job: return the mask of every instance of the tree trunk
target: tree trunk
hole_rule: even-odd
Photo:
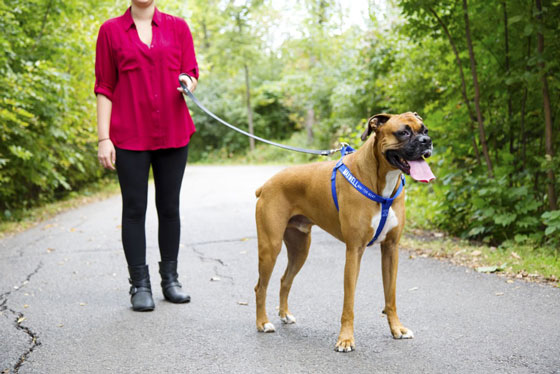
[[[480,93],[476,69],[476,62],[471,39],[467,4],[467,0],[463,0],[463,8],[464,12],[466,36],[469,53],[471,69],[475,94],[474,99],[477,118],[479,129],[479,135],[483,153],[488,171],[488,175],[491,179],[494,177],[493,168],[488,149],[485,132],[484,124],[480,107]]]
[[[41,40],[44,33],[47,21],[50,11],[52,7],[53,0],[49,0],[48,4],[43,17],[41,27],[39,33],[36,38],[36,40],[34,44],[32,49],[32,53],[35,51],[39,44]]]
[[[438,15],[433,8],[428,8],[430,12],[434,15],[447,37],[454,54],[459,71],[461,80],[461,93],[463,97],[463,100],[467,108],[472,129],[475,130],[475,124],[474,126],[475,117],[474,113],[470,104],[470,100],[468,99],[465,78],[460,57],[458,51],[449,31],[446,25],[443,21]],[[477,161],[480,166],[481,163],[480,154],[476,140],[476,137],[473,132],[473,147]]]
[[[202,20],[203,38],[203,45],[206,50],[209,50],[210,46],[210,42],[208,32],[206,21],[206,19],[204,19]]]
[[[502,2],[503,7],[504,23],[505,52],[505,63],[506,77],[510,77],[510,67],[509,44],[508,19],[506,0]],[[509,146],[510,154],[514,155],[514,129],[512,119],[512,99],[510,87],[506,85],[507,95],[507,119],[509,126]]]
[[[313,143],[314,137],[313,131],[313,127],[315,120],[315,113],[311,103],[310,107],[308,107],[306,115],[305,125],[307,136],[307,144],[310,145]]]
[[[545,124],[545,158],[551,161],[554,156],[553,142],[552,123],[550,100],[548,88],[547,77],[545,69],[545,63],[544,60],[539,63],[542,85],[543,105]],[[555,175],[553,170],[547,170],[547,185],[549,205],[550,210],[558,210],[555,188]],[[538,51],[542,57],[544,53],[544,37],[541,31],[537,33]],[[538,13],[537,17],[542,25],[542,9],[541,0],[536,0],[536,5]]]
[[[527,100],[528,96],[528,82],[525,82],[525,86],[523,90],[523,94],[521,103],[520,134],[521,150],[522,170],[525,169],[526,163],[526,149],[527,137],[525,129],[526,105]],[[526,39],[528,40],[527,49],[527,61],[531,58],[531,35]],[[529,72],[529,66],[527,65],[525,69]]]
[[[248,132],[254,136],[253,121],[253,113],[251,105],[251,99],[249,69],[247,65],[248,64],[244,64],[245,79],[246,89],[246,100],[248,120]],[[255,143],[253,138],[249,138],[250,148],[252,152],[255,148]]]

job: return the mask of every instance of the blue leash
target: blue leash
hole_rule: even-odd
[[[336,179],[337,171],[339,171],[354,188],[369,199],[381,204],[381,220],[373,238],[371,240],[366,246],[370,246],[377,240],[383,229],[386,223],[390,208],[393,202],[400,194],[405,184],[405,178],[401,173],[401,182],[394,196],[390,198],[383,197],[376,194],[363,184],[355,177],[352,174],[343,162],[344,155],[355,151],[351,146],[347,145],[341,148],[341,157],[333,169],[331,180],[331,189],[333,198],[337,211],[339,211],[338,201],[336,187]]]

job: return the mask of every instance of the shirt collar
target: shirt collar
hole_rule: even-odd
[[[127,30],[134,26],[134,21],[131,14],[131,7],[129,7],[123,15],[122,18],[122,24],[125,30]],[[154,14],[152,19],[152,23],[157,26],[160,26],[161,24],[162,19],[162,15],[160,11],[156,7],[154,10]]]

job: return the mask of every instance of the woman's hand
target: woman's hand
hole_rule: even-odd
[[[180,75],[179,80],[185,84],[189,90],[190,92],[194,92],[196,90],[197,84],[197,79],[193,77],[189,76],[185,74],[181,74],[183,75]],[[183,92],[183,91],[182,87],[178,87],[177,89],[179,92]]]
[[[114,165],[116,161],[116,152],[113,144],[110,139],[104,139],[99,142],[98,149],[98,159],[101,165],[106,169],[115,170],[115,166]]]

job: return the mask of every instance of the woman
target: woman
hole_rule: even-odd
[[[178,86],[178,76],[193,92],[197,86],[198,70],[191,33],[184,20],[161,12],[156,8],[154,0],[132,0],[131,5],[123,15],[106,21],[100,28],[97,42],[95,71],[96,75],[95,92],[97,97],[98,133],[98,159],[103,167],[117,171],[123,201],[122,220],[122,241],[130,276],[130,291],[132,307],[134,311],[151,311],[155,307],[152,295],[148,268],[146,261],[145,220],[149,167],[153,169],[159,225],[158,239],[161,258],[159,269],[162,278],[161,285],[165,299],[175,303],[185,303],[190,301],[190,296],[184,293],[178,280],[177,267],[180,234],[179,195],[188,153],[188,144],[195,128]]]

